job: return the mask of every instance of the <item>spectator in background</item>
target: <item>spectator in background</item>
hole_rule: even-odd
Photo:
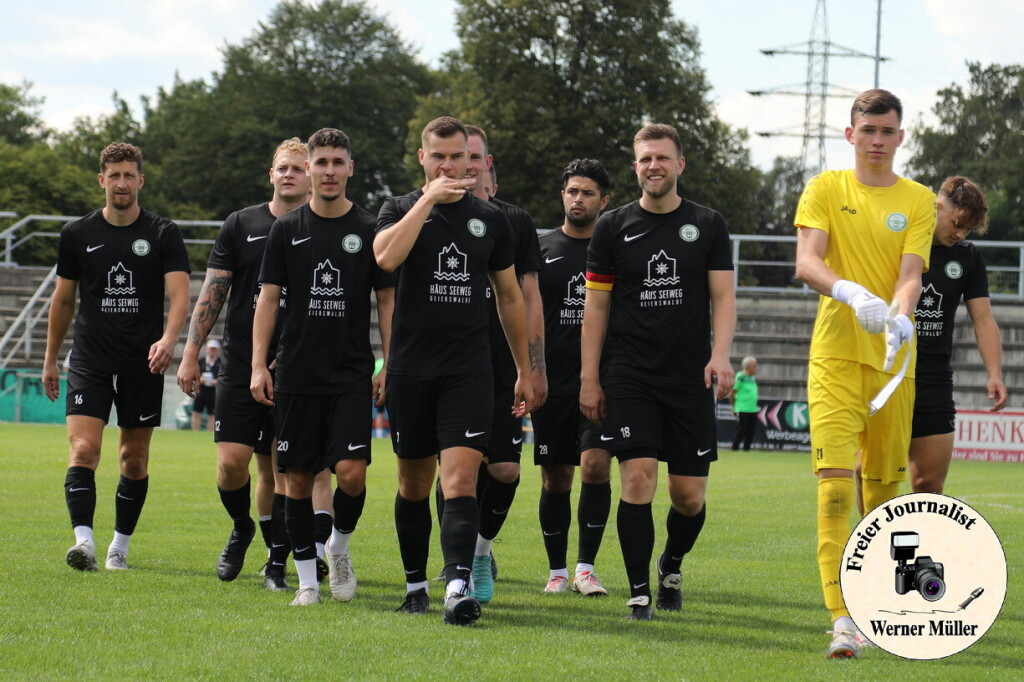
[[[742,359],[742,370],[736,375],[734,387],[729,396],[733,408],[733,412],[737,414],[739,419],[732,445],[732,451],[738,451],[741,440],[745,451],[749,451],[756,427],[756,416],[759,410],[758,405],[758,388],[756,378],[758,363],[756,357],[748,356]]]
[[[220,342],[215,339],[211,339],[207,342],[205,355],[199,358],[200,384],[192,408],[192,417],[191,426],[192,430],[199,430],[201,426],[201,419],[204,411],[207,415],[207,421],[206,430],[213,432],[215,424],[215,404],[217,380],[221,364],[220,352],[221,348]]]

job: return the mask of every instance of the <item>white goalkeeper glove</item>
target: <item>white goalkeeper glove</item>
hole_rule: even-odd
[[[884,371],[889,371],[893,364],[897,353],[913,336],[915,332],[914,324],[910,320],[907,315],[899,313],[899,304],[895,300],[889,310],[889,313],[885,321],[887,350],[884,367]]]
[[[883,300],[871,293],[863,286],[851,281],[840,279],[832,287],[832,298],[850,306],[854,311],[861,327],[871,335],[885,331],[889,307]]]

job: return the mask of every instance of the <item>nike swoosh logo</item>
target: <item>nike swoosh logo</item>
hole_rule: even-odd
[[[709,449],[703,450],[698,449],[697,454],[697,456],[703,456],[710,452],[710,447]]]
[[[140,415],[139,420],[143,422],[148,420],[156,416],[156,413],[145,416]]]
[[[354,445],[350,443],[347,447],[349,452],[354,451],[366,447],[366,444],[356,445]]]
[[[523,436],[518,438],[514,438],[512,439],[512,443],[516,445],[521,444],[523,440]]]
[[[269,236],[267,235],[257,236],[251,235],[247,235],[247,242],[254,242],[260,240],[265,239]]]
[[[456,568],[458,570],[464,571],[468,571],[471,569],[469,568],[461,565],[457,565]]]
[[[615,438],[611,437],[606,437],[602,435],[600,437],[601,442],[602,441],[611,441]]]
[[[484,434],[486,432],[472,432],[468,430],[466,430],[465,435],[466,438],[473,438]]]
[[[634,589],[638,589],[647,585],[646,581],[645,583],[637,584],[633,584],[632,587]]]
[[[105,244],[100,244],[102,245],[92,246],[87,246],[86,251],[87,253],[91,253],[105,246]]]
[[[564,256],[558,256],[560,257],[550,258],[545,258],[545,263],[549,264],[555,262],[564,258]]]
[[[434,219],[432,218],[428,218],[424,220],[424,224],[431,222]]]
[[[285,547],[287,545],[285,544],[272,543],[272,548],[276,549],[277,548]]]
[[[309,240],[312,237],[305,237],[307,238],[299,239],[293,238],[291,241],[292,246],[297,245]]]
[[[495,515],[501,515],[509,513],[510,507],[503,510],[501,511],[493,509],[491,513]]]
[[[676,557],[670,557],[675,561],[681,560],[683,559],[685,555],[684,556]]]
[[[306,546],[308,547],[298,548],[294,550],[295,553],[299,553],[304,552],[310,549],[310,546]]]
[[[125,496],[119,492],[116,495],[116,497],[127,501],[133,501],[136,499]]]
[[[589,528],[603,528],[605,524],[592,524],[588,522],[586,525]]]
[[[634,235],[627,235],[622,238],[626,242],[630,242],[643,236],[648,233],[644,232],[645,233],[641,233]]]
[[[415,569],[411,570],[405,570],[405,574],[408,575],[416,573],[418,569]]]
[[[543,535],[546,536],[553,536],[561,534],[561,531],[551,532],[543,531]]]
[[[87,487],[82,487],[84,488],[69,488],[68,492],[71,493],[81,491],[87,491],[91,489]]]

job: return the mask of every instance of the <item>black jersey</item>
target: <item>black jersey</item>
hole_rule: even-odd
[[[514,264],[509,222],[504,212],[493,204],[467,194],[457,202],[435,205],[403,264],[399,268],[388,372],[426,376],[440,376],[476,372],[491,372],[486,297],[489,285],[488,272],[505,270]],[[377,232],[388,229],[403,218],[423,194],[420,189],[406,195],[388,199],[380,211],[377,224]]]
[[[537,272],[542,268],[537,233],[533,219],[526,211],[510,203],[491,197],[490,202],[496,205],[504,211],[510,222],[515,272],[517,279],[530,272]],[[516,379],[516,371],[515,362],[497,312],[496,300],[492,292],[488,291],[488,306],[490,318],[489,333],[495,388],[513,386]]]
[[[219,377],[223,362],[223,355],[217,355],[212,362],[209,362],[205,353],[202,353],[198,361],[200,374],[210,373],[214,377]],[[199,389],[199,393],[209,398],[215,396],[216,390],[216,386],[209,386],[201,382]]]
[[[917,335],[917,373],[926,372],[952,373],[951,360],[955,315],[961,299],[967,300],[989,296],[986,267],[980,250],[970,242],[960,242],[950,247],[932,245],[929,270],[922,275],[922,291],[915,312]]]
[[[191,272],[180,228],[173,222],[142,209],[136,221],[127,226],[115,226],[107,222],[100,209],[66,224],[61,231],[58,250],[57,276],[78,282],[80,304],[75,324],[70,365],[100,372],[127,374],[147,374],[149,348],[163,335],[165,286],[164,274],[177,271]]]
[[[580,337],[585,298],[585,271],[590,238],[572,238],[559,227],[539,238],[539,244],[545,268],[539,275],[539,284],[544,307],[545,327],[545,355],[550,395],[578,394],[580,387],[581,356]]]
[[[685,199],[676,210],[662,215],[645,211],[636,201],[601,215],[588,248],[587,286],[611,291],[612,301],[602,362],[602,375],[631,377],[655,384],[704,385],[703,370],[710,359],[711,342],[709,270],[733,270],[727,229],[721,213]]]
[[[230,271],[233,275],[227,307],[220,374],[238,385],[248,385],[251,374],[252,332],[255,307],[259,292],[259,276],[268,235],[275,219],[267,203],[246,207],[229,215],[222,225],[208,262],[208,268]],[[267,357],[275,357],[278,334],[275,329]]]
[[[278,316],[278,326],[281,330],[277,353],[276,388],[284,392],[311,394],[338,394],[369,388],[374,362],[370,341],[371,290],[394,286],[393,277],[377,267],[372,249],[375,221],[374,216],[355,204],[343,217],[326,219],[315,214],[308,204],[278,218],[271,228],[260,275],[261,282],[288,288],[288,297]]]

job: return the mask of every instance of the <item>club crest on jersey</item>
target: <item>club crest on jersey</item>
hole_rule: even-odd
[[[699,238],[700,232],[698,228],[691,224],[686,224],[680,228],[679,235],[682,240],[688,242],[694,242]]]
[[[958,261],[950,261],[945,266],[944,270],[946,275],[951,279],[959,279],[963,274],[963,267]]]
[[[485,223],[482,220],[475,218],[468,220],[467,227],[470,233],[477,237],[483,237],[487,230]]]
[[[905,214],[899,212],[895,212],[888,215],[885,220],[887,228],[894,232],[902,232],[907,226],[909,221]]]
[[[342,242],[342,246],[345,251],[353,254],[359,252],[362,247],[362,240],[358,235],[350,234],[345,236]]]
[[[132,243],[131,249],[137,256],[145,256],[151,252],[151,244],[146,239],[138,239]]]
[[[938,293],[931,282],[927,287],[923,287],[919,301],[915,311],[915,317],[919,319],[923,318],[942,319],[942,303],[943,297],[941,293]]]

